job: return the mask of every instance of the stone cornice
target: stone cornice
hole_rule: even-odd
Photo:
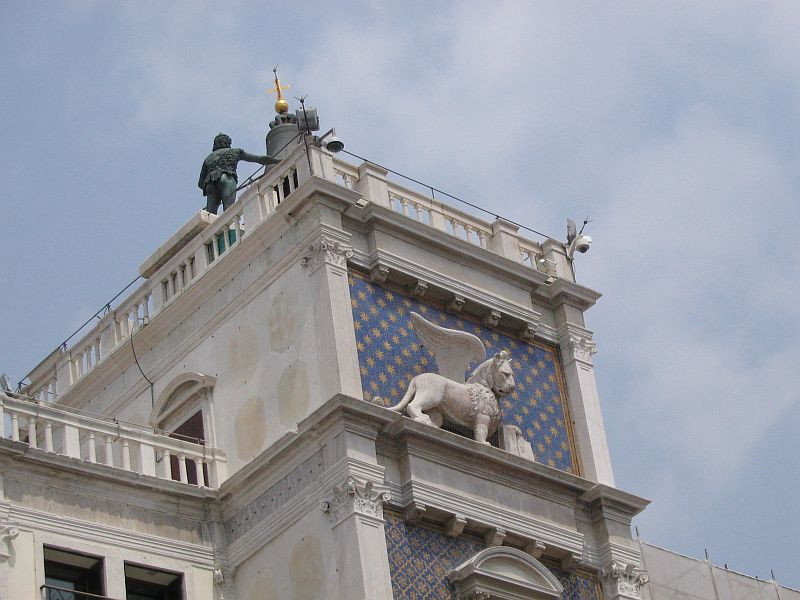
[[[129,488],[135,488],[146,495],[172,497],[176,502],[185,503],[195,501],[199,510],[205,500],[218,498],[217,491],[124,470],[98,463],[92,463],[82,460],[31,448],[26,443],[0,438],[0,464],[9,459],[15,461],[4,465],[2,471],[6,477],[14,477],[17,470],[16,461],[20,463],[18,477],[29,480],[39,477],[49,485],[57,485],[64,482],[65,474],[69,473],[101,482],[117,484]],[[118,499],[126,498],[131,501],[131,497],[120,490]]]

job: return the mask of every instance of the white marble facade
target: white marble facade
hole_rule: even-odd
[[[0,598],[41,599],[46,547],[102,557],[106,597],[123,599],[126,565],[141,565],[180,574],[186,600],[285,598],[391,599],[398,567],[387,544],[386,519],[489,550],[462,562],[450,578],[463,598],[557,597],[568,593],[551,572],[576,573],[604,589],[604,598],[637,598],[643,581],[625,573],[641,573],[640,548],[630,536],[630,520],[648,501],[616,489],[591,362],[596,346],[582,316],[600,295],[574,282],[563,244],[527,240],[507,221],[485,222],[396,185],[375,165],[352,166],[315,147],[308,158],[298,147],[218,218],[201,211],[141,265],[146,281],[70,349],[53,352],[34,371],[24,395],[0,394],[6,433],[0,444]],[[521,427],[504,429],[498,448],[421,423],[365,400],[349,276],[407,294],[526,343],[547,344],[560,359],[570,439],[578,468],[571,473],[539,463]],[[167,437],[197,414],[201,440]],[[501,584],[502,572],[519,572],[518,582]]]

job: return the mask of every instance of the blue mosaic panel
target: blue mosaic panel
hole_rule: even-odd
[[[385,530],[392,588],[394,600],[450,600],[454,598],[453,589],[447,578],[447,573],[485,548],[483,545],[463,538],[451,538],[441,533],[421,527],[412,526],[397,518],[386,515]]]
[[[423,372],[437,372],[437,367],[433,354],[423,347],[412,329],[409,313],[413,311],[442,326],[473,333],[483,341],[489,356],[504,349],[511,353],[516,390],[501,402],[502,422],[518,425],[531,444],[537,461],[574,474],[578,472],[564,385],[556,349],[535,343],[528,343],[462,317],[449,314],[439,307],[374,284],[353,273],[349,276],[351,300],[364,396],[369,402],[377,395],[385,406],[395,404],[402,398],[412,377]]]
[[[602,600],[602,595],[599,583],[595,577],[591,575],[579,573],[569,573],[550,565],[546,565],[549,570],[554,574],[561,584],[564,589],[562,600]]]
[[[385,519],[385,531],[390,572],[394,600],[450,600],[454,598],[453,588],[447,580],[447,573],[485,548],[483,544],[464,538],[451,538],[440,532],[408,524],[386,512]],[[602,595],[596,578],[589,574],[565,572],[555,567],[547,566],[564,588],[563,600],[602,600]]]

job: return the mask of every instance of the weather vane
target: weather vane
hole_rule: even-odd
[[[288,84],[282,85],[278,79],[277,72],[278,64],[273,68],[275,88],[269,91],[269,93],[277,93],[277,99],[275,103],[275,111],[279,114],[283,114],[288,113],[289,105],[283,96],[283,91],[292,87]]]

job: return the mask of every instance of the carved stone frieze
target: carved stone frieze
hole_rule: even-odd
[[[11,524],[0,525],[0,562],[3,562],[9,558],[13,552],[13,548],[11,541],[19,535],[19,531],[17,527]]]
[[[343,244],[337,240],[334,240],[322,235],[317,242],[310,245],[306,254],[302,259],[301,263],[303,267],[315,268],[323,264],[328,264],[344,268],[347,266],[347,262],[353,255],[352,248]]]
[[[641,598],[640,588],[649,581],[648,577],[644,570],[638,568],[633,564],[622,565],[618,563],[614,563],[609,567],[602,569],[601,574],[612,593],[612,597],[617,596],[625,598],[636,599]]]
[[[373,482],[368,481],[361,489],[353,477],[348,477],[344,483],[334,488],[331,495],[321,503],[321,510],[327,515],[334,526],[354,513],[383,520],[383,503],[390,501],[390,494],[385,491],[373,491]]]

